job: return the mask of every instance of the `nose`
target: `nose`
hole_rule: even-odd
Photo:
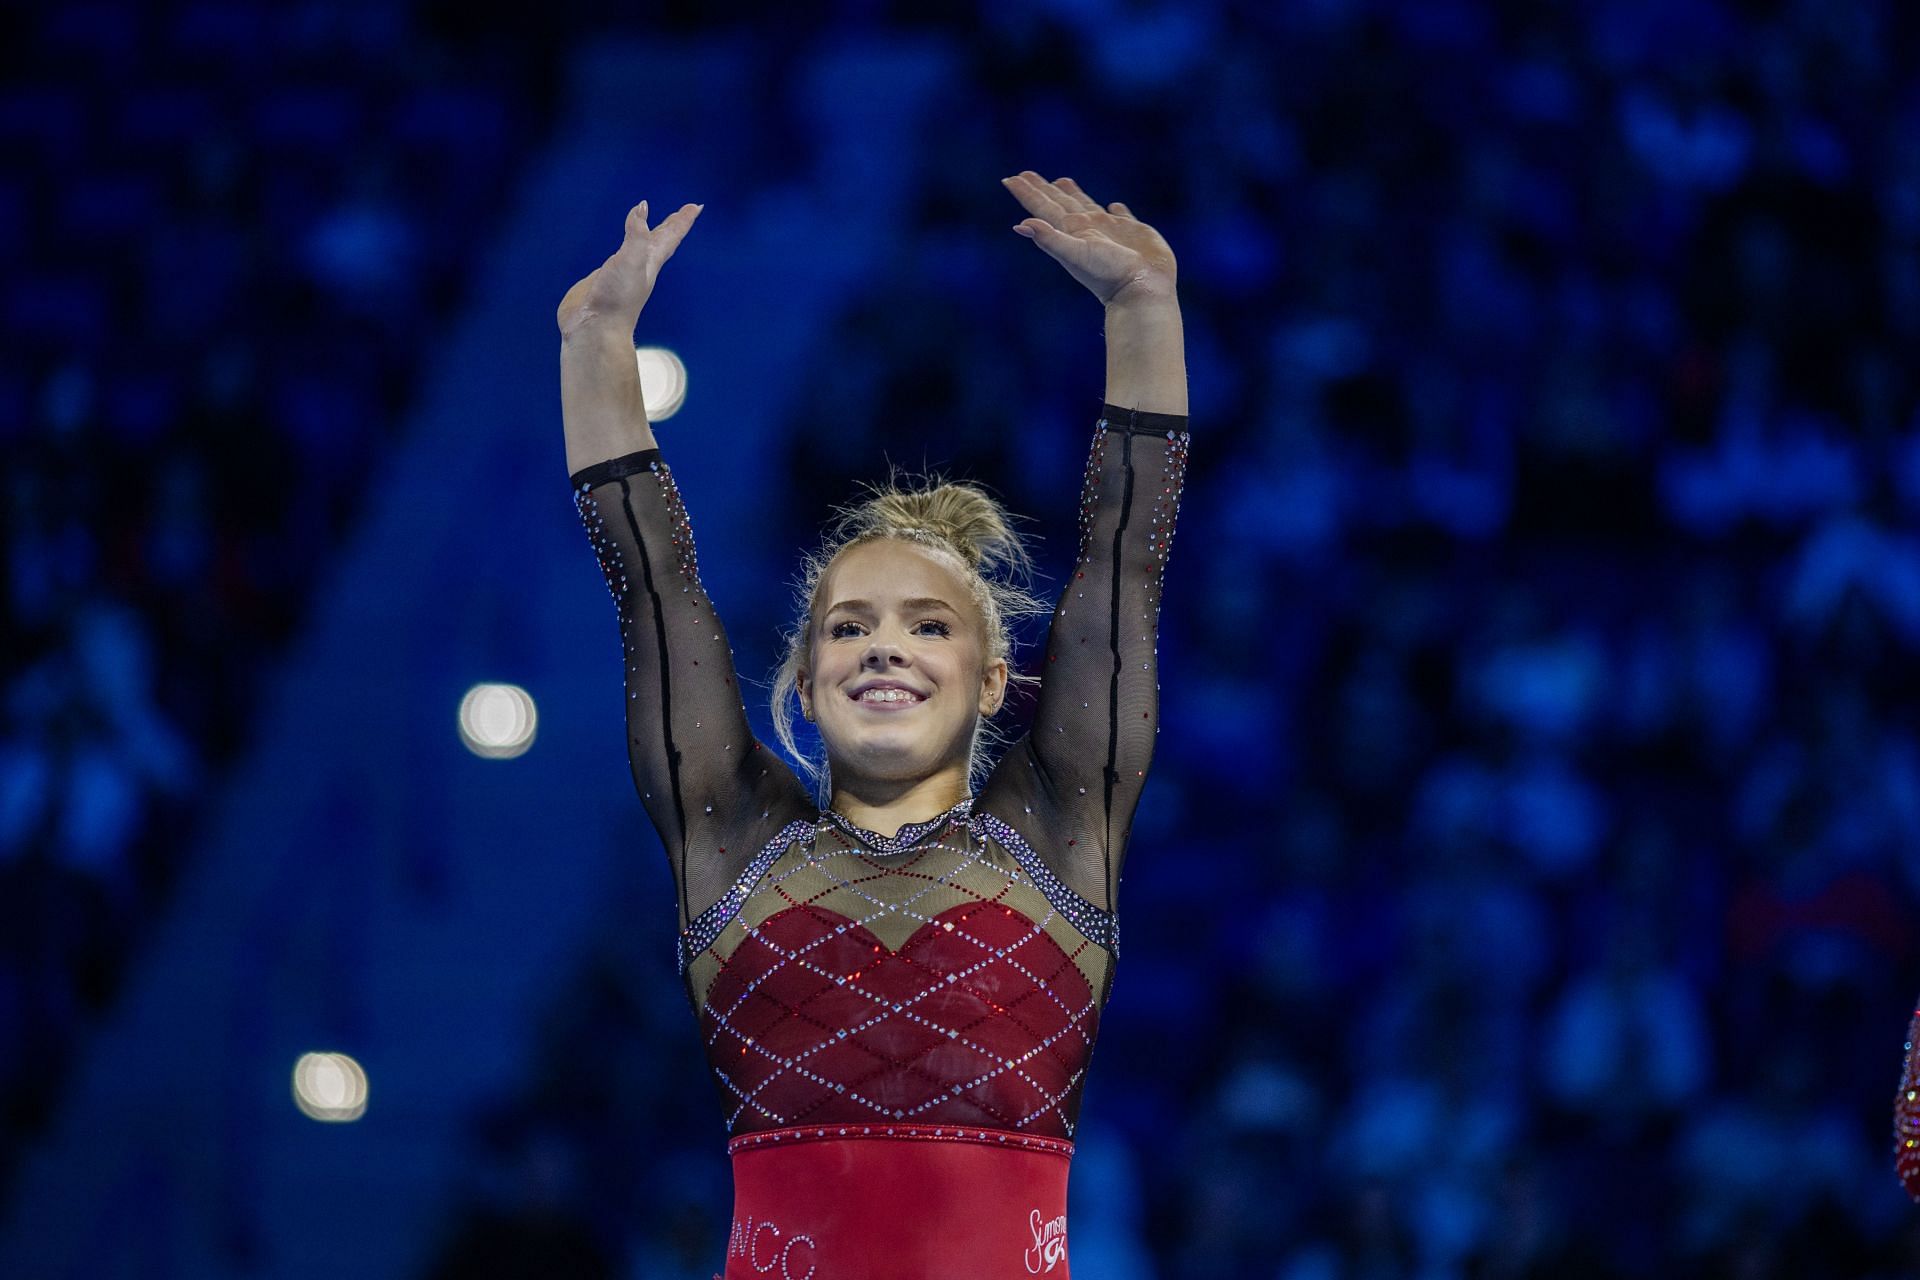
[[[907,660],[905,652],[895,643],[875,637],[870,643],[862,658],[862,667],[885,667],[893,665],[905,665]]]

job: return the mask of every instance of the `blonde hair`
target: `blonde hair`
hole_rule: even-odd
[[[981,617],[986,638],[984,662],[1008,661],[1008,686],[1040,684],[1040,677],[1015,671],[1012,656],[1014,620],[1051,613],[1051,605],[1028,590],[1033,564],[1005,506],[974,483],[945,481],[938,473],[920,477],[920,484],[902,488],[892,471],[884,482],[868,485],[871,497],[834,507],[838,518],[829,526],[820,548],[806,556],[796,582],[796,619],[783,635],[784,655],[773,677],[771,709],[777,740],[801,771],[822,806],[830,802],[830,775],[823,742],[816,754],[803,752],[795,740],[793,724],[798,672],[807,667],[819,594],[829,569],[844,551],[883,539],[895,539],[943,553],[957,564]],[[990,751],[1006,744],[990,716],[977,716],[969,749],[968,786],[975,792],[984,781]]]

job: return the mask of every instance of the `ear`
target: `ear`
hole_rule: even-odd
[[[808,672],[803,668],[796,670],[796,692],[801,703],[803,718],[809,721],[813,720],[811,700],[811,696],[808,690],[809,676]]]
[[[996,713],[1004,703],[1009,669],[1005,659],[996,659],[986,664],[982,679],[982,691],[979,705],[981,714],[990,716]]]

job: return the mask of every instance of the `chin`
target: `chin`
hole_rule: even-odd
[[[901,741],[885,733],[861,738],[849,744],[844,755],[861,763],[865,772],[877,776],[909,776],[915,772],[931,768],[938,755],[921,742],[914,740]]]
[[[857,763],[860,772],[869,777],[891,781],[911,778],[932,773],[940,766],[944,758],[937,744],[918,734],[910,735],[883,728],[844,739],[832,753],[837,758]]]

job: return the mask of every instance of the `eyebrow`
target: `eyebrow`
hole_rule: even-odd
[[[901,604],[906,611],[914,611],[933,608],[943,609],[958,616],[958,611],[945,601],[938,598],[928,597],[917,597],[904,600]],[[827,613],[843,610],[873,613],[874,609],[869,601],[858,599],[837,602],[828,608]]]

